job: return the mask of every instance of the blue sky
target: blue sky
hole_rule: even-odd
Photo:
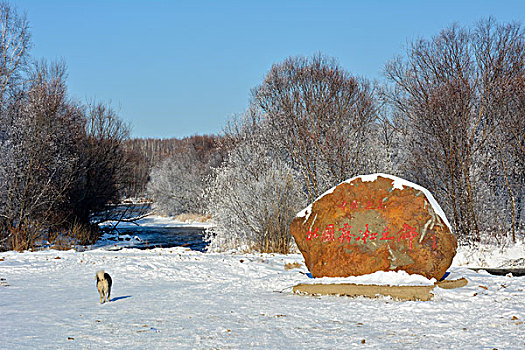
[[[430,38],[443,28],[455,22],[469,26],[490,15],[500,22],[520,21],[525,26],[525,1],[329,1],[275,1],[271,0],[259,1],[132,1],[19,0],[10,2],[21,12],[25,12],[31,24],[33,42],[32,55],[36,58],[63,59],[68,67],[68,83],[70,95],[77,99],[108,102],[118,111],[121,118],[132,125],[132,137],[183,137],[198,134],[220,133],[228,119],[243,112],[249,104],[250,90],[261,82],[272,65],[290,56],[309,55],[319,52],[335,58],[347,71],[371,79],[382,80],[382,69],[387,61],[402,53],[408,42],[418,37]]]

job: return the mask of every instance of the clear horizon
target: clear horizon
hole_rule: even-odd
[[[68,67],[68,84],[70,96],[81,101],[95,100],[110,103],[124,121],[132,124],[132,137],[179,138],[199,134],[218,134],[232,116],[240,114],[248,107],[251,89],[261,83],[271,66],[290,56],[308,56],[320,52],[337,60],[342,67],[353,74],[372,80],[381,80],[384,64],[397,55],[402,55],[407,42],[420,37],[430,38],[446,27],[454,23],[470,27],[483,18],[492,17],[500,23],[517,21],[523,24],[525,16],[525,1],[442,1],[433,3],[414,1],[271,1],[257,2],[235,1],[111,1],[19,0],[12,3],[21,14],[25,12],[30,23],[33,45],[30,53],[34,59],[63,59]]]

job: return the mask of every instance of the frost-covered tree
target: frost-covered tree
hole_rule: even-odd
[[[30,39],[29,24],[25,17],[19,14],[16,8],[6,2],[0,2],[0,249],[5,240],[2,224],[7,215],[7,202],[9,173],[8,170],[13,161],[14,154],[13,133],[16,130],[12,113],[12,104],[10,99],[20,86],[27,64],[29,56],[29,50],[31,43]]]
[[[205,181],[205,175],[202,169],[197,163],[195,158],[186,153],[180,153],[179,155],[173,156],[166,159],[152,169],[150,176],[150,180],[147,186],[147,192],[154,201],[154,209],[158,212],[165,215],[177,215],[183,213],[200,213],[203,211],[202,206],[202,198]]]
[[[222,152],[218,149],[215,136],[193,136],[180,140],[171,140],[170,145],[174,147],[166,158],[151,169],[150,180],[147,185],[147,192],[154,202],[154,207],[157,212],[167,215],[177,215],[183,213],[202,214],[205,210],[205,205],[203,201],[203,194],[213,175],[212,168],[217,167],[222,161]]]
[[[8,111],[11,132],[8,141],[11,151],[4,169],[6,176],[5,188],[6,198],[2,215],[3,243],[10,242],[19,249],[28,249],[43,233],[50,225],[61,225],[66,219],[64,209],[68,199],[68,192],[75,180],[75,174],[78,157],[76,145],[82,136],[83,126],[83,115],[81,109],[70,102],[66,94],[64,76],[65,72],[63,64],[37,64],[29,77],[28,86],[12,98]]]
[[[204,173],[209,173],[211,167],[218,166],[222,160],[223,156],[217,146],[221,137],[214,135],[194,135],[183,139],[173,138],[166,139],[138,138],[126,140],[124,147],[130,158],[130,162],[132,166],[131,173],[131,182],[125,190],[128,196],[142,196],[146,194],[146,189],[152,168],[158,165],[167,158],[172,157],[176,157],[183,153],[190,151],[191,155],[194,159],[194,166],[209,168]]]
[[[95,108],[87,108],[71,100],[67,94],[65,65],[62,61],[53,63],[39,62],[29,63],[30,34],[28,21],[6,2],[0,2],[0,249],[29,249],[39,239],[51,239],[62,233],[72,235],[71,227],[75,226],[82,237],[79,243],[87,243],[97,237],[97,231],[90,227],[89,213],[102,208],[108,201],[117,199],[122,184],[125,180],[126,158],[119,145],[127,135],[127,130],[115,114],[103,105],[99,105]],[[81,232],[85,228],[88,235]]]
[[[24,15],[19,14],[17,9],[7,2],[2,1],[0,4],[0,101],[5,102],[5,99],[22,83],[22,79],[29,60],[29,49],[31,45],[29,23]]]
[[[505,125],[515,119],[524,120],[525,116],[519,102],[523,100],[523,79],[525,72],[524,57],[525,53],[524,32],[519,24],[500,25],[489,19],[481,22],[471,29],[453,25],[429,40],[417,40],[410,45],[404,58],[398,58],[386,66],[386,74],[393,87],[390,97],[390,102],[396,114],[409,156],[402,166],[411,178],[432,190],[438,197],[449,217],[459,238],[464,241],[481,239],[482,233],[494,238],[495,232],[510,231],[509,221],[515,227],[518,211],[510,210],[509,202],[517,203],[523,196],[523,185],[519,184],[522,160],[519,153],[510,158],[507,144],[519,146],[520,142]]]
[[[504,138],[497,148],[500,159],[501,168],[510,197],[510,208],[512,229],[511,230],[513,241],[515,241],[517,232],[525,232],[525,74],[522,74],[515,87],[511,88],[511,92],[510,100],[506,106],[505,120],[502,125]]]
[[[318,54],[312,57],[291,57],[281,63],[273,65],[262,84],[253,90],[251,105],[243,119],[231,122],[227,128],[224,143],[229,152],[228,160],[219,168],[207,197],[209,212],[217,224],[211,235],[211,248],[224,249],[242,246],[248,249],[288,252],[291,244],[289,226],[296,213],[325,190],[354,175],[381,167],[377,143],[379,124],[375,124],[377,116],[374,89],[365,80],[354,77],[343,70],[334,60]]]
[[[267,137],[274,144],[274,148],[281,148],[286,151],[290,166],[299,170],[309,201],[313,200],[328,188],[356,174],[367,171],[367,146],[373,137],[372,127],[377,117],[374,91],[368,82],[351,75],[336,63],[334,59],[319,54],[312,57],[291,57],[278,64],[274,64],[261,85],[253,90],[253,106],[259,109],[269,127]]]
[[[216,175],[206,194],[206,201],[208,205],[208,211],[216,223],[216,227],[209,231],[210,250],[223,250],[239,248],[247,250],[288,253],[291,249],[293,240],[289,231],[289,226],[297,211],[304,206],[305,200],[302,184],[294,170],[268,147],[262,139],[258,125],[253,125],[252,120],[246,119],[231,125],[229,137],[231,141],[235,140],[235,146],[229,154],[228,160],[216,170]]]

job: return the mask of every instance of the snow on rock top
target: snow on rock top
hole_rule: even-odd
[[[359,175],[344,181],[328,190],[318,197],[314,202],[317,201],[327,195],[333,193],[337,186],[343,183],[350,183],[356,179],[360,179],[364,182],[374,182],[379,176],[393,180],[393,188],[396,189],[402,190],[406,187],[411,187],[424,193],[435,212],[447,226],[451,230],[451,226],[444,212],[428,189],[419,185],[393,175],[381,173],[374,173],[376,174]],[[304,218],[305,223],[308,219],[312,211],[312,203],[298,213],[297,213],[296,217]]]

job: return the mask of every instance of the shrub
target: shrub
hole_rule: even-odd
[[[209,250],[225,250],[238,248],[249,251],[288,253],[292,247],[293,239],[289,231],[289,226],[297,211],[304,203],[304,198],[295,178],[293,170],[284,162],[264,155],[261,149],[261,145],[256,143],[250,143],[237,147],[232,153],[228,162],[217,170],[216,177],[207,193],[208,211],[217,225],[209,231],[207,237],[210,242]]]

